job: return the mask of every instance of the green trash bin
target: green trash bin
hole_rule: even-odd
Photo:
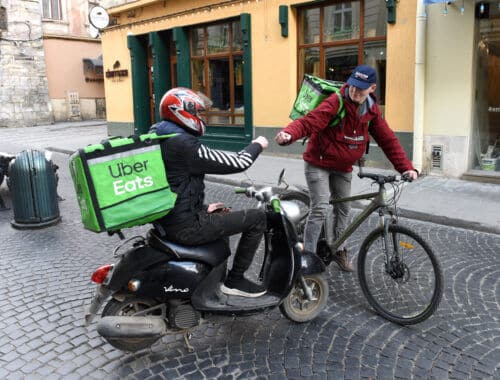
[[[56,171],[57,167],[51,161],[47,160],[43,152],[35,150],[26,150],[16,155],[15,159],[10,162],[9,169],[9,186],[12,196],[12,206],[14,213],[14,220],[10,223],[17,228],[41,228],[55,224],[60,221],[60,217],[58,203]]]

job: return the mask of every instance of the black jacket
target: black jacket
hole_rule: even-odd
[[[164,217],[159,220],[160,224],[170,230],[180,230],[193,224],[197,218],[197,214],[207,209],[204,205],[204,178],[205,174],[230,174],[244,171],[251,166],[263,149],[259,143],[252,143],[238,153],[230,153],[209,148],[203,145],[197,137],[187,132],[176,124],[168,121],[163,121],[154,125],[151,130],[160,135],[175,133],[178,134],[163,141],[165,152],[164,156],[167,178],[172,190],[177,194],[177,198],[174,209]]]

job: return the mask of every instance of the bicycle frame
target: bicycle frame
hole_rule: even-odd
[[[373,199],[352,222],[348,225],[344,231],[332,244],[328,244],[332,252],[336,252],[341,245],[372,213],[378,209],[383,208],[387,206],[386,198],[387,194],[386,190],[383,184],[379,184],[379,191],[377,192],[363,194],[341,198],[330,200],[330,204],[335,205],[335,204],[358,200]],[[325,234],[327,238],[327,242],[329,242],[328,236],[331,232],[325,228]],[[381,211],[380,216],[384,215]]]

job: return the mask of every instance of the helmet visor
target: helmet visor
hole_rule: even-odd
[[[209,98],[203,93],[199,91],[197,91],[196,94],[200,97],[203,102],[204,106],[204,111],[210,108],[213,104],[213,103],[210,98]]]

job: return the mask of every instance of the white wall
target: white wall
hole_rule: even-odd
[[[424,133],[425,137],[424,154],[424,161],[430,168],[431,146],[435,144],[443,146],[443,166],[442,175],[458,177],[468,169],[468,153],[472,121],[473,97],[475,72],[474,71],[474,8],[472,2],[465,2],[465,14],[460,14],[461,1],[448,5],[448,15],[442,15],[444,4],[435,4],[427,7],[427,35],[426,44],[427,48]]]

